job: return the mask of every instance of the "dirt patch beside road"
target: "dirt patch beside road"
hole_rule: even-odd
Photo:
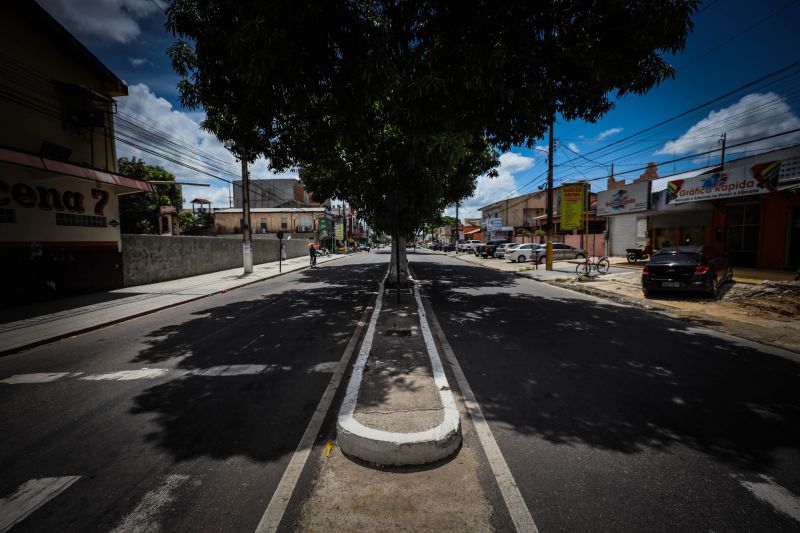
[[[697,295],[659,295],[647,298],[642,295],[639,272],[596,276],[587,282],[567,281],[550,282],[558,285],[602,296],[613,296],[620,300],[663,312],[675,318],[683,319],[740,337],[800,352],[800,282],[767,282],[757,285],[734,283],[723,286],[719,299],[712,299]]]

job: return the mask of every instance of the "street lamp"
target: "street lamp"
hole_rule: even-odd
[[[243,255],[244,275],[251,274],[253,271],[252,246],[251,237],[251,227],[249,203],[249,174],[245,157],[241,154],[237,154],[234,142],[228,141],[223,145],[240,159],[242,167],[242,201],[243,213],[242,224],[243,246]]]

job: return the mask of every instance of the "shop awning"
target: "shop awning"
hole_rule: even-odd
[[[151,184],[145,181],[97,169],[83,167],[75,164],[58,161],[19,151],[0,147],[0,162],[26,167],[62,175],[108,184],[128,189],[132,192],[153,192],[154,190]]]

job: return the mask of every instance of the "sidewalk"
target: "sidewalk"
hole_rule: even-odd
[[[800,282],[786,281],[787,276],[793,280],[793,275],[787,272],[750,269],[734,269],[734,283],[722,285],[718,299],[709,299],[699,295],[667,294],[645,298],[641,290],[641,270],[644,264],[629,265],[624,258],[610,258],[613,266],[625,270],[602,275],[593,272],[589,281],[577,281],[574,262],[554,262],[554,271],[547,271],[541,264],[537,270],[528,263],[518,264],[498,259],[483,259],[460,253],[457,258],[476,265],[512,273],[528,278],[656,312],[750,340],[800,353]]]
[[[202,275],[145,285],[131,287],[9,308],[0,311],[0,355],[8,354],[154,312],[308,267],[309,261],[307,256],[284,260],[280,269],[277,261],[255,265],[252,274],[245,276],[241,267]],[[318,257],[318,264],[344,257],[342,254],[328,257]]]
[[[346,454],[376,465],[418,465],[431,463],[451,455],[461,443],[460,417],[439,356],[417,288],[412,285],[413,294],[402,294],[398,303],[397,293],[383,292],[383,282],[350,379],[337,422],[337,442],[340,449]]]

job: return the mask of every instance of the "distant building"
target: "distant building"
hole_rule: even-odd
[[[330,221],[321,225],[328,229],[333,229],[331,217],[326,207],[311,207],[307,208],[286,207],[282,208],[250,208],[251,229],[254,234],[274,234],[281,230],[285,235],[294,234],[312,234],[317,235],[321,230],[320,220],[325,219]],[[217,234],[226,234],[241,233],[243,212],[242,208],[230,208],[228,209],[215,209],[214,214],[214,226]]]
[[[328,200],[320,202],[306,191],[304,185],[299,180],[291,178],[277,178],[275,179],[249,179],[249,204],[251,208],[307,207],[317,207],[330,204]],[[233,189],[233,208],[242,208],[242,193],[243,189],[241,180],[235,180],[232,185]]]
[[[480,225],[483,236],[488,239],[503,238],[510,239],[524,232],[531,232],[541,229],[546,229],[547,221],[547,191],[539,191],[495,202],[479,209],[482,214]],[[589,233],[602,233],[605,228],[605,219],[595,214],[597,199],[597,194],[589,192]],[[553,212],[554,234],[572,234],[573,230],[561,231],[560,224],[561,187],[553,187]]]
[[[117,174],[117,158],[114,139],[114,97],[127,96],[128,87],[62,26],[33,1],[14,2],[13,9],[5,9],[0,20],[0,65],[3,75],[0,86],[4,95],[0,100],[0,206],[0,266],[6,285],[2,303],[23,302],[78,293],[123,287],[123,276],[118,195],[153,190],[149,183]]]

